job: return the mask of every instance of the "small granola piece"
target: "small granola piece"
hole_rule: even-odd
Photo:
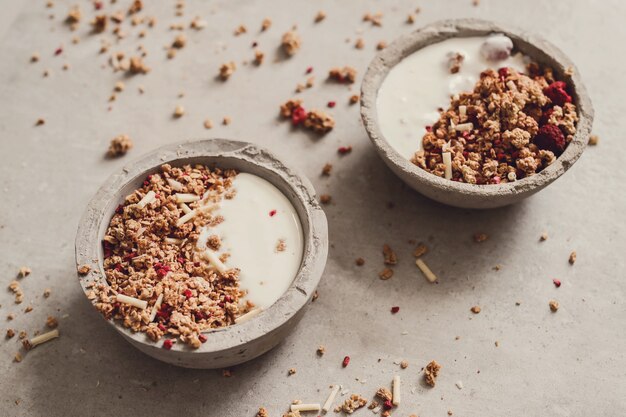
[[[355,43],[355,48],[358,49],[363,49],[365,45],[365,43],[363,39],[362,38],[358,38]]]
[[[332,198],[330,195],[326,194],[322,194],[320,197],[320,203],[324,204],[328,204],[330,203]]]
[[[393,265],[397,264],[397,256],[396,254],[389,245],[385,244],[383,246],[384,264],[387,265]]]
[[[422,256],[428,252],[428,248],[425,244],[421,243],[415,248],[413,255],[417,258],[421,257]]]
[[[51,289],[48,288],[44,290],[43,295],[45,298],[49,298],[51,294]]]
[[[382,12],[378,12],[374,14],[366,13],[363,17],[363,21],[367,22],[371,22],[373,26],[382,26],[382,19],[383,15]]]
[[[186,36],[185,35],[181,33],[182,34],[177,35],[172,44],[173,49],[174,48],[181,49],[185,47],[187,40]]]
[[[476,305],[476,306],[471,307],[471,312],[475,314],[479,314],[481,311],[481,307]]]
[[[46,326],[49,328],[53,329],[57,327],[58,327],[58,320],[53,316],[48,316],[46,322]]]
[[[18,272],[18,276],[19,278],[23,278],[29,275],[32,271],[29,267],[24,266],[20,268]]]
[[[384,401],[391,401],[392,399],[392,394],[390,390],[389,390],[385,387],[380,387],[376,392],[376,396],[380,398]]]
[[[301,46],[301,39],[299,35],[294,29],[283,34],[281,45],[283,50],[288,56],[292,56],[297,53]]]
[[[358,266],[363,266],[365,264],[365,260],[362,258],[360,257],[355,260],[355,264]]]
[[[326,18],[326,12],[322,10],[320,10],[316,15],[314,20],[316,24],[322,21]]]
[[[209,119],[205,119],[203,125],[205,129],[211,129],[213,126],[213,122]]]
[[[559,308],[559,302],[555,300],[550,300],[549,303],[550,310],[553,312],[557,312]]]
[[[73,6],[68,13],[66,20],[67,24],[74,25],[80,22],[82,16],[80,8],[77,6]]]
[[[223,125],[227,126],[231,124],[232,120],[229,116],[224,116],[222,122]]]
[[[414,23],[416,18],[414,14],[410,13],[411,14],[408,14],[406,22],[408,23],[406,24],[412,24]]]
[[[14,356],[14,361],[18,363],[22,361],[22,357],[21,353],[17,352]]]
[[[332,169],[332,164],[328,163],[326,163],[323,168],[322,171],[322,175],[326,176],[330,176]]]
[[[225,63],[220,66],[219,73],[220,78],[224,81],[228,80],[230,76],[234,73],[236,69],[236,65],[234,61],[230,61],[230,62]]]
[[[99,33],[105,32],[107,27],[108,21],[108,17],[105,15],[98,15],[94,17],[94,19],[90,22],[91,24],[94,32]]]
[[[111,140],[107,154],[108,157],[112,158],[121,156],[126,154],[133,147],[133,143],[128,135],[123,134],[115,137]]]
[[[80,266],[78,269],[78,274],[83,276],[88,274],[89,273],[91,269],[90,265],[85,264],[85,265]]]
[[[288,375],[290,376],[296,373],[296,368],[290,368],[288,371]]]
[[[31,62],[33,62],[34,63],[39,61],[40,57],[39,53],[36,52],[31,55]]]
[[[268,18],[264,18],[266,19],[263,19],[261,27],[261,31],[265,31],[269,29],[271,27],[272,23],[272,21]]]
[[[235,29],[234,34],[235,36],[239,36],[239,35],[247,33],[247,29],[245,25],[240,25]]]
[[[130,15],[140,12],[143,8],[143,4],[142,0],[134,0],[130,7],[128,11],[129,16]]]
[[[35,126],[41,126],[45,124],[45,119],[41,118],[37,119],[37,120],[35,124]]]
[[[372,400],[368,406],[367,408],[371,410],[377,409],[376,408],[380,405],[378,401],[376,400]]]
[[[402,362],[401,360],[400,366],[402,369],[406,369],[409,365],[408,361],[404,360]]]
[[[146,66],[141,57],[131,57],[129,63],[128,71],[132,74],[145,74],[149,72],[150,68]]]
[[[258,66],[262,64],[264,59],[264,53],[259,50],[255,50],[255,53],[254,64]]]
[[[359,95],[355,94],[352,94],[349,100],[350,105],[351,104],[355,104],[359,102]]]
[[[317,349],[316,352],[318,356],[323,356],[325,354],[326,350],[325,346],[324,345],[320,345]]]
[[[267,411],[264,407],[260,407],[256,415],[256,417],[269,417],[269,413]]]
[[[15,336],[15,332],[12,328],[8,328],[6,331],[6,338],[9,339],[14,337]]]
[[[488,239],[488,235],[484,233],[475,233],[473,237],[473,238],[476,243],[480,243],[485,241]]]
[[[352,67],[348,66],[344,66],[343,68],[336,67],[331,69],[328,76],[330,80],[331,79],[336,81],[340,83],[346,83],[350,84],[355,83],[357,71]]]
[[[317,290],[315,290],[312,296],[312,297],[311,301],[314,302],[319,298],[319,294]]]
[[[594,146],[598,144],[599,140],[599,136],[597,135],[591,135],[589,138],[588,143],[589,145]]]
[[[119,81],[117,82],[116,82],[114,87],[114,91],[118,92],[122,92],[125,88],[125,84],[123,82]]]
[[[317,133],[324,134],[332,130],[335,125],[335,122],[333,117],[319,110],[314,109],[308,112],[303,124],[305,128],[311,129]]]
[[[275,248],[276,252],[284,252],[286,249],[287,248],[286,243],[284,239],[279,239]]]
[[[18,336],[20,340],[22,340],[26,338],[27,338],[28,335],[27,335],[26,331],[22,331],[24,330],[20,331]]]
[[[455,74],[459,72],[464,61],[465,57],[463,54],[457,52],[453,52],[448,55],[448,64],[449,70],[451,74]]]
[[[424,374],[425,382],[432,387],[435,387],[436,379],[441,368],[441,365],[434,360],[433,360],[429,363],[428,363],[424,370]]]
[[[386,268],[379,273],[379,278],[382,280],[387,280],[391,278],[392,278],[393,274],[394,273],[392,269],[388,268]]]
[[[577,256],[576,251],[572,251],[570,255],[569,256],[568,262],[572,265],[576,262]]]
[[[386,48],[387,47],[387,43],[384,41],[379,41],[376,46],[377,50],[382,50]]]
[[[24,311],[26,313],[28,313],[32,311],[33,309],[33,307],[31,306],[27,306]]]
[[[548,235],[545,231],[540,237],[540,241],[546,241],[548,239]]]
[[[179,105],[177,105],[173,113],[173,117],[175,118],[179,118],[183,116],[185,112],[185,110],[183,106]]]
[[[359,395],[357,394],[353,394],[348,398],[346,399],[344,403],[340,406],[340,410],[347,414],[351,414],[358,409],[366,406],[368,401]]]

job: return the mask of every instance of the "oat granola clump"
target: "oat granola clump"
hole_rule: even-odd
[[[376,392],[376,396],[380,398],[384,401],[388,401],[392,400],[392,393],[385,387],[380,387]]]
[[[256,417],[269,417],[269,413],[267,411],[264,407],[260,407],[256,415]]]
[[[220,78],[224,81],[228,80],[230,76],[234,73],[236,69],[236,65],[234,61],[230,61],[230,62],[225,63],[220,66],[219,73]]]
[[[340,83],[346,83],[351,84],[356,81],[357,70],[352,67],[348,66],[344,66],[343,68],[332,68],[329,72],[328,78],[336,81]]]
[[[205,225],[215,226],[224,220],[206,208],[216,204],[228,193],[236,173],[232,170],[210,169],[202,165],[175,167],[165,164],[158,172],[148,176],[141,187],[126,197],[113,216],[103,239],[105,282],[97,283],[89,297],[101,313],[108,319],[114,319],[133,331],[145,332],[155,342],[164,336],[177,337],[192,348],[198,348],[207,338],[201,331],[231,325],[239,315],[247,312],[251,305],[240,305],[239,300],[244,294],[239,288],[238,269],[231,269],[221,272],[203,257],[203,250],[197,250],[201,230]],[[196,196],[196,201],[188,203],[187,208],[195,212],[195,216],[185,222],[180,222],[185,210],[177,197],[178,193]],[[144,309],[117,301],[117,293],[147,302],[148,307]]]
[[[123,134],[117,136],[111,140],[110,144],[108,149],[107,156],[111,158],[118,157],[126,154],[133,147],[133,143],[128,135]]]
[[[441,368],[441,365],[439,364],[434,360],[428,364],[424,370],[424,376],[426,383],[432,387],[434,387],[436,382],[436,379]]]
[[[338,406],[336,410],[342,411],[347,414],[351,414],[355,411],[367,405],[368,401],[364,398],[357,394],[353,394],[348,398],[344,402],[341,406]]]
[[[297,126],[301,125],[305,128],[313,130],[317,133],[324,134],[333,129],[335,122],[333,117],[321,111],[315,109],[308,112],[305,109],[302,105],[302,100],[296,99],[291,99],[280,106],[280,114],[282,118],[291,119],[292,125]]]
[[[429,126],[422,140],[423,150],[416,152],[411,161],[421,168],[437,176],[446,177],[446,165],[443,154],[449,153],[451,158],[451,180],[473,184],[497,184],[515,181],[535,174],[554,162],[574,136],[578,119],[576,108],[566,90],[565,82],[555,81],[551,68],[540,69],[536,64],[529,64],[529,75],[522,74],[511,68],[502,68],[497,71],[487,70],[482,73],[472,92],[452,96],[450,107],[440,113],[440,118],[433,126]]]
[[[301,39],[299,34],[295,30],[291,30],[282,35],[282,40],[281,45],[283,50],[288,56],[292,56],[297,53],[301,46]]]

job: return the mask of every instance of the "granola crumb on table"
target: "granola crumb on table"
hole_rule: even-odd
[[[549,303],[550,310],[553,312],[557,312],[559,308],[559,302],[555,300],[550,300]]]
[[[411,161],[421,168],[437,176],[445,177],[446,167],[443,156],[448,152],[451,157],[451,180],[473,184],[497,184],[511,182],[536,174],[554,162],[574,136],[578,119],[576,107],[567,91],[567,85],[561,81],[556,81],[551,67],[541,68],[532,62],[528,67],[529,76],[510,68],[501,68],[497,71],[489,69],[483,72],[473,91],[453,96],[449,108],[440,112],[440,119],[432,126],[428,126],[422,141],[423,149],[415,153]]]
[[[123,134],[115,137],[111,140],[107,153],[107,156],[111,158],[118,157],[126,154],[133,147],[133,143],[128,135]]]
[[[264,407],[260,407],[256,415],[256,417],[269,417],[269,413],[267,411]]]
[[[368,401],[364,398],[357,394],[353,394],[345,400],[343,404],[336,407],[335,410],[337,412],[342,411],[347,414],[351,414],[355,411],[362,407],[366,406]]]
[[[282,118],[291,119],[292,125],[297,126],[301,125],[305,128],[310,129],[317,133],[324,134],[333,129],[335,122],[331,116],[321,111],[315,109],[308,112],[305,109],[302,105],[302,100],[296,99],[291,99],[280,106],[280,114]]]
[[[283,50],[288,56],[292,56],[296,54],[299,50],[302,42],[299,34],[295,30],[291,30],[283,34],[281,44]]]
[[[23,278],[31,274],[32,270],[28,267],[24,266],[20,268],[18,272],[18,277]]]
[[[236,68],[236,64],[233,60],[229,62],[225,63],[220,66],[219,73],[220,78],[224,81],[228,80],[231,75],[235,72]]]
[[[164,164],[158,172],[148,176],[140,188],[126,197],[124,203],[119,206],[112,218],[103,241],[105,274],[107,283],[100,282],[95,285],[92,297],[96,307],[107,319],[119,320],[123,326],[135,332],[145,332],[152,340],[157,341],[165,336],[176,338],[193,348],[198,348],[206,338],[201,331],[232,325],[238,316],[246,312],[250,305],[240,306],[239,300],[244,294],[238,287],[238,269],[231,269],[221,273],[203,259],[196,247],[201,228],[207,225],[217,225],[223,221],[222,216],[213,216],[210,211],[201,209],[205,204],[216,204],[229,189],[236,174],[233,170],[210,169],[202,165],[177,167]],[[176,196],[178,192],[205,198],[189,203],[188,208],[196,210],[196,216],[182,225],[178,221],[184,214]],[[144,309],[117,301],[117,293],[147,302],[148,307]],[[139,204],[149,193],[153,199],[143,206]],[[160,305],[155,304],[161,298]]]
[[[343,68],[332,68],[329,73],[328,78],[334,80],[340,83],[346,83],[351,84],[356,81],[357,70],[352,67],[348,66],[344,66]]]
[[[427,364],[424,370],[424,374],[425,382],[432,387],[434,387],[440,370],[442,366],[434,360]]]

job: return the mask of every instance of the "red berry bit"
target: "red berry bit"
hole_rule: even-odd
[[[171,350],[172,346],[176,342],[171,339],[167,339],[163,341],[163,343],[162,347],[167,350]]]
[[[509,70],[507,67],[503,67],[499,69],[498,68],[498,73],[502,81],[503,80],[509,75]]]
[[[54,54],[58,56],[59,55],[63,52],[63,49],[64,48],[60,47],[56,49],[54,53]]]
[[[562,106],[566,103],[572,103],[572,97],[567,93],[566,88],[567,86],[565,82],[561,81],[555,81],[543,90],[543,92],[551,101],[555,105]]]
[[[292,125],[297,126],[303,122],[307,117],[307,113],[305,109],[301,106],[298,106],[292,110],[291,120],[292,120]]]
[[[336,104],[336,102],[334,101],[329,101],[327,105],[330,108],[334,108]]]
[[[394,314],[398,313],[400,309],[400,307],[399,306],[395,306],[391,308],[391,313]]]
[[[393,408],[393,405],[391,400],[387,400],[383,403],[383,407],[385,410],[389,410]]]
[[[154,268],[159,278],[164,278],[171,269],[168,265],[157,262],[154,264]]]
[[[342,146],[338,148],[338,153],[342,155],[344,155],[350,153],[352,150],[352,146]]]
[[[566,145],[565,138],[558,126],[549,124],[542,126],[536,136],[534,137],[533,142],[539,149],[552,151],[557,156],[562,153]]]
[[[184,295],[186,299],[190,299],[191,298],[193,294],[191,290],[190,289],[186,289],[183,293],[183,295]]]
[[[115,212],[117,214],[122,214],[123,212],[123,208],[125,207],[121,204],[119,204],[116,209]]]
[[[558,288],[561,286],[561,281],[558,279],[553,279],[553,283],[557,289]]]
[[[204,334],[199,334],[198,337],[201,343],[205,343],[208,339]]]
[[[347,367],[350,362],[350,358],[349,356],[345,356],[342,363],[342,367]]]
[[[311,66],[306,69],[306,74],[309,74],[313,72],[313,67]]]
[[[277,210],[274,209],[269,212],[270,217],[272,217],[276,215],[277,214]]]

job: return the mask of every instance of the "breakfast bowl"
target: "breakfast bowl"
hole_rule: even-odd
[[[316,201],[314,189],[307,179],[286,166],[269,152],[250,143],[220,139],[210,139],[185,142],[162,147],[144,156],[110,177],[91,200],[79,224],[76,240],[76,263],[80,284],[91,303],[96,306],[95,287],[110,290],[105,259],[106,243],[104,239],[113,216],[118,213],[130,194],[134,193],[167,163],[170,167],[201,166],[231,170],[263,180],[293,209],[293,217],[299,225],[300,248],[292,277],[268,305],[248,312],[227,325],[209,329],[200,336],[203,343],[190,347],[187,343],[165,342],[170,339],[148,337],[145,331],[134,331],[120,321],[99,314],[131,344],[151,357],[175,365],[190,368],[224,368],[248,361],[270,350],[285,338],[302,317],[323,273],[328,251],[327,222],[323,211]],[[157,314],[162,303],[157,301],[152,306]],[[145,303],[142,307],[148,311],[144,300],[133,300],[134,304]],[[226,198],[236,200],[241,190]],[[277,218],[275,209],[267,217]],[[245,229],[244,233],[254,234],[255,230]],[[116,295],[118,306],[123,295]],[[198,267],[199,262],[191,262],[191,267]],[[251,206],[248,201],[242,200],[247,206]]]
[[[361,85],[361,116],[367,133],[377,152],[391,170],[410,187],[433,200],[456,207],[482,209],[499,207],[515,203],[538,192],[556,180],[578,160],[587,145],[593,121],[593,108],[579,74],[572,62],[556,47],[544,39],[508,26],[477,19],[442,20],[398,38],[377,54],[369,66]],[[565,83],[570,101],[575,107],[577,122],[572,132],[567,136],[568,142],[555,158],[538,172],[527,175],[513,176],[508,180],[486,183],[472,183],[456,177],[434,175],[413,162],[406,143],[417,151],[422,144],[422,137],[430,127],[426,124],[412,125],[404,119],[397,119],[405,125],[398,127],[398,132],[408,132],[411,137],[408,142],[398,142],[398,137],[387,120],[401,112],[410,112],[414,103],[416,112],[427,96],[411,90],[412,80],[409,76],[422,77],[424,89],[437,88],[439,74],[429,78],[429,67],[423,65],[406,73],[408,78],[402,79],[389,75],[404,62],[409,62],[417,52],[432,51],[432,47],[456,40],[462,42],[491,36],[499,36],[511,44],[508,52],[553,70],[554,79]],[[384,100],[392,94],[406,94],[401,99],[408,100],[408,104],[398,101],[395,107]],[[439,103],[433,110],[435,120],[444,113],[445,103]],[[447,94],[447,100],[458,100],[458,95]],[[476,72],[476,78],[482,78],[481,70]],[[459,62],[467,61],[467,57],[460,56]],[[438,94],[445,92],[442,84]],[[448,159],[446,167],[454,166]],[[514,162],[510,170],[516,170]]]

